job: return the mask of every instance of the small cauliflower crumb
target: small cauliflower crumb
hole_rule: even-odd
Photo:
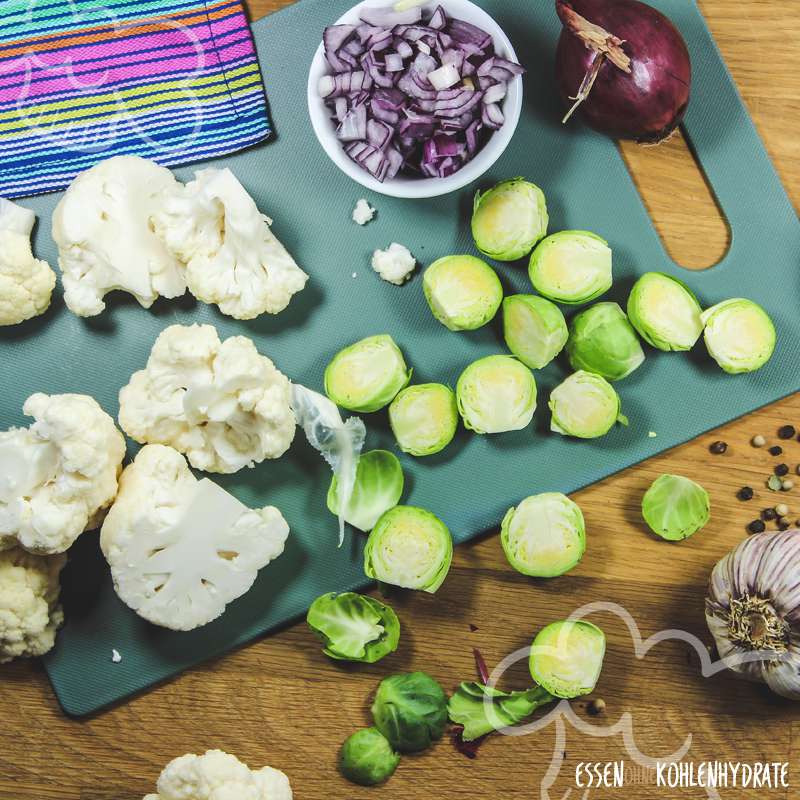
[[[409,279],[416,266],[416,260],[406,247],[397,243],[392,243],[387,250],[375,250],[372,259],[372,266],[382,279],[388,282],[399,286]]]
[[[651,438],[655,438],[657,437],[657,433],[653,431],[651,431],[648,433],[648,437]]]
[[[375,209],[370,206],[367,200],[362,198],[358,200],[352,215],[353,221],[359,225],[363,226],[372,221],[375,215]]]
[[[111,660],[114,664],[118,664],[122,661],[122,657],[118,650],[112,648],[112,653]]]

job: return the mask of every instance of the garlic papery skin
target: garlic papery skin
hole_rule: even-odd
[[[715,639],[720,657],[728,667],[746,679],[765,683],[778,695],[800,701],[800,529],[777,533],[765,532],[749,537],[717,563],[710,577],[706,605],[706,622]]]

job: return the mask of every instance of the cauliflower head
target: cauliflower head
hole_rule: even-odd
[[[15,325],[44,313],[49,306],[56,279],[55,273],[46,262],[33,257],[30,239],[35,220],[33,212],[0,197],[0,326]]]
[[[157,794],[147,795],[143,800],[292,800],[292,793],[288,777],[281,771],[268,767],[256,771],[249,768],[235,757],[219,750],[211,750],[202,755],[187,754],[170,762],[162,772],[157,782]]]
[[[32,657],[46,654],[54,645],[56,631],[63,622],[63,614],[59,601],[60,588],[59,575],[66,562],[66,555],[44,557],[31,554],[18,547],[0,552],[0,664],[22,657]]]
[[[296,424],[291,405],[290,381],[277,369],[269,358],[259,354],[253,342],[245,337],[231,337],[223,343],[212,325],[175,326],[164,329],[155,343],[145,369],[136,373],[120,393],[120,425],[129,436],[140,443],[168,445],[185,454],[193,467],[207,472],[231,473],[269,458],[278,458],[290,447],[295,434]]]
[[[15,428],[0,432],[0,550],[19,544],[30,552],[50,555],[66,551],[81,533],[99,524],[99,516],[111,504],[117,493],[117,482],[125,452],[125,441],[111,417],[89,396],[69,394],[49,396],[39,393],[28,398],[22,410],[35,421],[29,428]]]
[[[170,298],[181,296],[186,292],[185,269],[181,261],[170,252],[154,231],[151,219],[159,207],[165,194],[180,186],[170,171],[148,160],[134,156],[118,156],[103,161],[76,177],[54,211],[52,235],[59,248],[59,265],[63,274],[66,304],[71,311],[82,317],[96,316],[105,309],[104,296],[115,289],[132,294],[144,308],[149,308],[160,295]]]
[[[100,546],[110,566],[116,592],[124,603],[153,624],[177,630],[188,631],[211,622],[223,613],[227,604],[246,593],[255,581],[258,571],[283,552],[289,528],[279,510],[271,506],[253,511],[209,479],[197,480],[191,472],[183,456],[172,448],[159,445],[147,445],[123,472],[117,498],[102,526]]]
[[[212,168],[197,172],[194,181],[174,188],[154,218],[155,229],[172,253],[186,263],[186,276],[190,293],[203,302],[217,305],[224,314],[243,320],[252,319],[264,313],[277,314],[286,308],[294,294],[302,290],[308,277],[270,230],[271,220],[260,213],[254,201],[230,170]]]

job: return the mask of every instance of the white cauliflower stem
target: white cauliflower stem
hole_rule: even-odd
[[[143,800],[292,800],[292,793],[287,776],[281,771],[268,767],[258,770],[252,770],[233,756],[215,749],[202,755],[188,754],[170,762],[159,776],[156,794],[147,795]]]
[[[217,305],[224,314],[243,320],[254,318],[264,313],[276,314],[285,309],[294,294],[302,290],[308,278],[270,229],[271,220],[260,213],[254,201],[230,170],[213,168],[197,172],[195,180],[168,193],[163,206],[154,218],[155,229],[170,250],[186,264],[188,288],[202,302]]]
[[[54,395],[34,394],[24,404],[23,411],[36,421],[27,429],[14,428],[0,433],[0,550],[19,544],[34,553],[51,554],[65,552],[80,534],[97,522],[97,516],[112,503],[117,491],[117,481],[125,451],[125,442],[110,416],[90,397],[82,395]]]
[[[290,406],[291,392],[289,381],[267,357],[259,354],[253,342],[245,337],[231,337],[222,344],[215,328],[209,325],[175,326],[164,329],[155,343],[145,369],[134,374],[128,385],[121,390],[119,421],[124,431],[137,442],[168,445],[185,454],[194,468],[209,472],[231,473],[269,458],[278,458],[289,448],[295,433],[295,418]]]
[[[30,238],[35,221],[33,212],[4,199],[0,199],[0,326],[15,325],[44,313],[49,307],[57,276],[47,263],[33,257]]]
[[[110,565],[115,588],[121,600],[149,622],[176,630],[188,631],[211,622],[224,612],[226,605],[247,592],[251,588],[259,570],[283,552],[289,528],[281,513],[274,506],[252,511],[209,479],[197,480],[191,473],[184,458],[172,448],[152,444],[143,448],[122,474],[118,496],[103,525],[100,542],[103,553]]]

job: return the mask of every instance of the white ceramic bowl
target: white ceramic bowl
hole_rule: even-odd
[[[522,107],[523,88],[521,76],[515,76],[509,85],[502,107],[506,122],[494,133],[474,159],[456,173],[445,178],[432,178],[401,175],[381,183],[348,157],[336,135],[336,130],[328,109],[318,91],[319,79],[330,71],[324,57],[324,49],[321,42],[310,67],[308,85],[308,104],[311,121],[317,138],[328,155],[341,170],[356,182],[377,193],[402,198],[429,198],[451,193],[477,180],[493,165],[506,149],[518,125]],[[450,16],[475,24],[492,35],[497,55],[518,62],[514,48],[505,33],[489,15],[470,0],[436,0],[424,3],[423,10],[429,15],[440,3]],[[384,7],[392,4],[392,0],[365,0],[352,8],[333,24],[356,24],[362,7]]]

